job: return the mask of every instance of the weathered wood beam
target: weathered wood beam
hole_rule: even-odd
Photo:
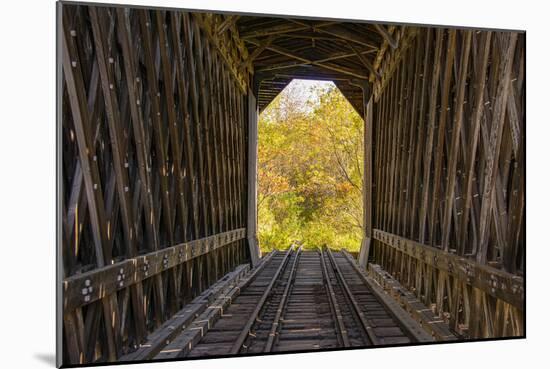
[[[101,83],[105,104],[113,157],[114,168],[116,175],[116,184],[118,197],[121,210],[121,215],[128,256],[137,256],[136,233],[136,226],[134,222],[135,217],[129,190],[130,186],[128,175],[126,153],[121,130],[122,126],[117,95],[115,91],[116,83],[114,73],[114,68],[109,67],[109,60],[107,56],[110,50],[104,42],[107,38],[104,29],[100,23],[99,16],[95,7],[90,7],[90,13],[97,60],[101,78]],[[142,308],[143,292],[143,287],[141,283],[136,283],[130,290],[134,317],[138,342],[145,338],[145,313]],[[109,232],[107,237],[112,237]]]
[[[277,70],[292,68],[303,66],[312,65],[312,62],[321,63],[338,60],[354,57],[359,54],[367,63],[369,63],[364,54],[371,54],[373,50],[363,50],[361,51],[356,49],[351,53],[343,52],[339,52],[333,55],[323,58],[314,60],[309,63],[303,62],[287,62],[278,64],[274,64],[258,68],[256,72],[263,72]]]
[[[159,40],[160,67],[162,71],[165,101],[168,121],[168,131],[170,139],[171,157],[173,163],[172,172],[175,178],[176,186],[175,191],[176,205],[180,214],[180,226],[183,232],[183,239],[187,240],[187,233],[186,231],[188,220],[187,216],[188,212],[187,206],[188,200],[185,196],[185,185],[181,162],[180,134],[177,128],[178,124],[177,114],[175,109],[176,105],[174,97],[174,88],[172,75],[173,71],[173,62],[176,58],[170,58],[168,48],[169,45],[167,33],[166,16],[165,12],[158,10],[155,13],[157,29]]]
[[[206,191],[207,181],[204,168],[203,149],[202,138],[200,132],[202,128],[199,107],[198,79],[195,64],[195,59],[193,51],[193,30],[191,26],[192,19],[188,13],[182,13],[182,25],[184,37],[184,46],[187,51],[188,58],[186,57],[189,82],[189,92],[191,104],[191,109],[190,120],[194,133],[192,137],[194,138],[193,145],[196,154],[197,172],[198,190],[200,201],[201,218],[200,237],[204,237],[208,232],[210,220],[206,213],[207,206]]]
[[[463,191],[464,205],[464,210],[459,232],[459,241],[458,252],[461,256],[465,250],[467,239],[467,234],[471,209],[472,208],[474,184],[473,181],[475,174],[476,155],[480,133],[481,121],[483,113],[484,101],[483,102],[486,80],[486,75],[488,67],[489,57],[491,46],[491,32],[485,32],[477,53],[479,60],[477,59],[474,71],[475,83],[475,95],[473,105],[473,117],[470,124],[469,151],[465,165],[465,170],[466,176],[465,183],[465,187]]]
[[[97,160],[96,152],[91,150],[94,146],[90,133],[90,125],[85,88],[82,72],[82,66],[83,62],[79,57],[75,40],[68,28],[69,20],[65,17],[69,15],[65,11],[63,15],[62,50],[62,63],[76,134],[79,152],[79,158],[82,166],[90,215],[96,255],[95,260],[99,268],[112,262],[112,252],[111,245],[108,240],[102,189]],[[104,323],[106,338],[107,354],[110,360],[115,360],[120,346],[120,337],[119,330],[120,324],[116,296],[108,295],[101,302],[96,311],[90,311],[92,317],[99,317],[99,313],[103,310]],[[95,324],[92,332],[98,332]],[[86,332],[84,337],[90,337]],[[72,325],[65,328],[75,327]]]
[[[64,260],[67,264],[64,273],[68,275],[73,274],[76,263],[76,253],[79,248],[82,230],[81,224],[83,224],[87,221],[88,211],[88,202],[85,193],[85,185],[83,181],[82,166],[78,160],[75,167],[71,189],[71,194],[67,205],[66,220],[64,226],[68,231],[63,232],[68,240],[66,247],[67,253],[63,254]],[[87,91],[88,101],[89,120],[92,126],[90,129],[92,133],[92,151],[96,151],[99,140],[101,124],[99,122],[98,116],[104,109],[104,104],[99,103],[103,100],[101,89],[99,85],[99,74],[97,62],[93,63]]]
[[[443,30],[437,28],[436,32],[436,36],[434,56],[434,65],[432,73],[432,77],[430,90],[428,128],[425,148],[424,153],[424,168],[422,184],[422,192],[420,204],[419,229],[419,237],[420,243],[424,243],[426,232],[426,221],[428,206],[428,200],[430,187],[429,185],[430,181],[433,140],[434,135],[437,104],[437,100],[439,83],[439,78],[441,63],[441,52],[443,40]]]
[[[375,69],[373,65],[363,54],[366,52],[362,52],[357,49],[351,42],[346,41],[347,46],[352,49],[354,53],[365,67],[378,78],[380,78],[380,73],[376,70]]]
[[[249,74],[247,70],[240,69],[241,63],[247,59],[248,51],[242,39],[237,33],[231,32],[217,33],[216,22],[222,16],[216,15],[209,17],[201,13],[196,13],[182,12],[184,18],[188,18],[192,20],[193,24],[197,24],[203,33],[199,36],[201,43],[210,41],[216,49],[224,61],[229,70],[233,75],[242,93],[245,94],[248,84]]]
[[[240,32],[240,38],[245,39],[263,37],[267,36],[280,35],[307,30],[316,30],[338,23],[334,21],[320,22],[315,24],[311,24],[304,22],[297,23],[289,19],[289,23],[275,25],[270,27],[264,27],[260,30],[254,31],[244,31]]]
[[[93,39],[95,44],[96,58],[99,68],[100,73],[102,90],[105,101],[107,120],[111,142],[111,146],[113,153],[113,162],[116,176],[115,180],[118,195],[121,207],[121,211],[124,233],[126,238],[126,242],[130,254],[137,254],[135,242],[133,235],[134,229],[133,218],[134,220],[132,205],[130,198],[128,174],[124,167],[125,154],[122,150],[121,135],[122,137],[118,99],[115,92],[116,82],[113,75],[113,70],[108,67],[108,59],[107,55],[108,51],[103,43],[106,38],[101,27],[96,8],[91,6],[90,11],[90,15],[93,32]]]
[[[374,26],[380,35],[384,38],[392,48],[393,49],[398,49],[396,48],[400,45],[399,44],[390,33],[383,25],[379,24],[374,24]]]
[[[167,234],[167,244],[172,245],[175,243],[174,238],[174,225],[172,221],[172,203],[170,194],[169,173],[165,156],[168,142],[167,137],[163,132],[163,121],[161,118],[160,91],[158,86],[160,67],[158,69],[155,59],[152,22],[149,11],[141,8],[138,12],[139,22],[142,38],[144,62],[146,68],[147,84],[149,92],[151,105],[150,111],[153,130],[155,149],[160,155],[156,156],[158,175],[160,178],[160,195],[163,209],[162,211],[164,224]],[[155,289],[154,299],[156,319],[156,325],[160,324],[165,314],[165,308],[164,281],[160,275],[155,275],[153,280]]]
[[[211,106],[213,114],[215,118],[214,133],[214,147],[218,147],[218,152],[216,164],[218,168],[219,177],[217,186],[218,190],[220,225],[221,232],[231,229],[229,226],[228,213],[229,205],[228,200],[227,185],[228,175],[227,175],[225,146],[223,143],[223,115],[221,109],[222,99],[221,97],[219,60],[216,53],[206,49],[207,53],[208,75],[210,81],[212,94],[211,95]]]
[[[367,76],[358,73],[354,71],[347,68],[344,68],[334,64],[327,64],[327,62],[321,62],[313,60],[310,60],[285,49],[279,46],[273,45],[268,45],[267,49],[280,54],[299,61],[305,64],[309,64],[333,71],[334,71],[357,78],[362,79],[367,79]],[[251,39],[249,41],[257,45],[260,45],[260,41]]]
[[[394,299],[426,330],[438,341],[454,341],[458,339],[449,328],[449,325],[438,316],[436,315],[411,292],[377,264],[369,263],[367,272],[370,277],[379,284],[386,293]]]
[[[211,154],[213,164],[223,169],[213,174],[207,185],[213,186],[218,201],[213,213],[205,206],[192,206],[204,213],[198,218],[190,203],[198,205],[201,198],[211,200],[205,188],[200,194],[198,162],[198,151],[207,152],[207,147],[189,141],[190,137],[219,146],[223,134],[219,80],[226,79],[231,86],[235,81],[229,70],[221,71],[227,64],[213,52],[213,44],[204,29],[197,30],[195,16],[189,18],[191,30],[182,30],[182,13],[123,8],[83,7],[63,5],[63,23],[63,109],[64,149],[63,161],[66,192],[62,206],[63,218],[64,276],[71,278],[94,269],[99,270],[113,263],[112,249],[116,248],[114,261],[136,258],[139,252],[146,252],[200,237],[194,219],[218,219],[219,229],[235,229],[227,226],[230,222],[224,183],[229,181],[223,165],[224,148],[235,146],[235,159],[241,161],[235,166],[234,177],[239,180],[240,198],[233,204],[240,209],[240,216],[232,219],[242,227],[242,198],[243,156],[240,146],[244,142],[242,93],[234,85],[230,104],[234,106],[234,142]],[[220,274],[221,270],[246,260],[244,238],[226,248],[194,258],[190,264],[179,264],[163,273],[105,292],[98,298],[92,296],[97,285],[82,280],[79,306],[65,310],[63,317],[65,339],[71,339],[71,346],[63,354],[73,364],[102,360],[113,361],[130,347],[140,343],[149,329],[160,324]],[[197,106],[208,105],[207,119],[198,114],[210,132],[199,130],[192,120],[192,82],[197,94]],[[202,62],[202,77],[191,78],[191,71]],[[87,192],[87,176],[91,178],[92,198]],[[212,232],[211,224],[206,223],[200,232]],[[185,65],[192,56],[192,68]],[[228,51],[234,50],[234,45],[229,42]],[[92,220],[97,214],[97,229]],[[191,39],[189,46],[182,39]],[[81,148],[86,155],[78,155]],[[137,291],[143,283],[143,291]]]
[[[222,247],[229,245],[245,238],[246,230],[242,228],[183,243],[146,254],[127,259],[123,261],[69,277],[63,280],[63,307],[67,312],[76,308],[93,302],[117,291],[158,275],[162,272]],[[83,295],[82,290],[87,287],[87,293]]]
[[[326,41],[333,45],[336,44],[340,45],[348,42],[347,40],[328,34],[309,31],[310,32],[301,31],[297,32],[294,32],[282,35],[279,35],[279,38],[301,40],[307,40],[315,42],[310,47],[318,47],[318,41]],[[369,47],[370,53],[374,53],[377,51]]]
[[[170,12],[172,43],[172,48],[176,66],[176,78],[180,108],[184,109],[183,136],[183,145],[185,169],[187,179],[187,191],[190,195],[191,199],[191,216],[189,220],[192,224],[193,234],[191,239],[195,239],[199,237],[199,229],[200,225],[199,216],[199,199],[195,192],[196,176],[193,152],[193,142],[191,136],[191,122],[189,108],[189,89],[186,84],[185,68],[182,48],[184,43],[181,38],[182,28],[182,18],[177,12]]]
[[[372,96],[370,87],[367,81],[364,81],[362,88],[363,96],[364,126],[363,147],[364,153],[363,176],[363,186],[362,190],[363,194],[363,238],[359,258],[359,265],[366,267],[370,251],[372,240],[372,228],[373,204],[372,200],[373,186],[373,134],[374,130],[373,107],[374,102],[371,97]]]
[[[443,271],[468,284],[479,289],[487,294],[502,300],[510,304],[523,311],[524,297],[524,280],[522,277],[505,272],[463,257],[448,253],[436,248],[402,237],[377,229],[373,231],[374,239],[421,262],[425,263],[429,266],[439,271]]]
[[[506,51],[503,55],[502,67],[499,74],[498,83],[493,110],[489,145],[486,152],[486,168],[482,201],[479,230],[480,235],[479,242],[479,248],[477,254],[477,261],[484,264],[487,260],[487,253],[489,237],[490,210],[498,172],[499,158],[506,107],[509,91],[510,82],[516,44],[518,35],[514,32],[511,32],[506,47]]]
[[[399,233],[397,221],[399,209],[398,200],[400,194],[399,187],[399,181],[402,176],[399,169],[399,165],[401,154],[401,150],[405,127],[409,126],[404,121],[403,115],[406,97],[408,80],[407,75],[407,65],[402,61],[396,68],[396,73],[399,73],[399,86],[397,90],[396,100],[393,102],[394,108],[394,139],[392,143],[393,148],[391,156],[391,175],[389,188],[390,194],[389,209],[390,213],[389,226],[386,230],[396,233]]]
[[[96,257],[98,266],[102,266],[111,261],[111,250],[106,248],[109,243],[107,241],[105,215],[103,196],[96,159],[98,159],[94,151],[90,150],[94,146],[90,136],[89,128],[90,126],[88,109],[85,103],[86,99],[85,89],[76,48],[69,37],[64,34],[69,31],[64,30],[62,64],[67,88],[69,92],[69,102],[73,116],[73,120],[79,152],[79,157],[83,175],[86,193],[90,209],[90,217],[93,234]]]
[[[234,26],[240,17],[240,15],[229,15],[218,27],[216,31],[218,35],[222,34],[224,32],[233,26]]]
[[[258,206],[257,202],[258,194],[258,159],[258,121],[259,113],[256,98],[251,90],[249,90],[247,101],[248,105],[248,115],[247,119],[248,123],[248,148],[247,146],[248,153],[247,174],[248,172],[247,185],[247,240],[253,266],[257,265],[260,257],[258,237],[257,235],[258,221]]]
[[[132,39],[130,23],[127,12],[121,8],[117,8],[117,14],[119,25],[118,31],[121,44],[129,98],[129,102],[134,138],[136,145],[136,150],[139,176],[141,181],[142,193],[146,213],[149,214],[150,221],[145,223],[150,239],[155,246],[152,248],[158,248],[159,240],[156,225],[158,216],[155,208],[151,189],[153,182],[149,171],[147,171],[148,161],[148,151],[146,147],[146,129],[142,112],[137,102],[139,99],[139,94],[137,88],[137,84],[140,79],[137,75],[136,70],[136,59],[135,52],[132,47]]]
[[[197,23],[193,22],[194,27],[193,31],[196,56],[196,61],[195,66],[198,78],[198,88],[200,100],[200,110],[201,118],[200,123],[201,127],[198,131],[200,135],[203,135],[205,158],[206,174],[208,186],[207,186],[209,205],[209,213],[212,224],[209,234],[219,233],[219,219],[216,215],[217,211],[217,198],[215,195],[215,182],[218,177],[217,170],[214,161],[218,151],[213,148],[211,143],[212,139],[211,135],[212,131],[211,126],[213,122],[211,118],[212,112],[208,102],[210,95],[209,85],[206,78],[206,68],[203,56],[207,47],[206,40],[200,37],[200,29]]]
[[[400,61],[404,56],[409,48],[420,32],[420,29],[416,27],[405,27],[401,28],[396,28],[395,35],[400,35],[400,46],[395,50],[388,52],[389,47],[388,43],[384,40],[381,47],[376,56],[373,64],[375,69],[379,71],[382,76],[374,85],[375,100],[377,101],[379,97],[384,90],[393,73]],[[374,75],[370,75],[371,82],[375,79]],[[392,29],[393,26],[389,28]]]
[[[167,163],[164,157],[166,150],[166,141],[163,132],[163,123],[161,117],[162,114],[159,99],[154,97],[160,96],[158,85],[157,69],[155,65],[154,49],[152,34],[152,23],[148,11],[144,9],[138,10],[141,31],[144,59],[144,63],[146,68],[147,84],[151,98],[151,118],[154,134],[154,140],[157,151],[163,155],[156,155],[158,174],[160,178],[162,205],[164,209],[162,218],[167,231],[169,244],[174,244],[174,237],[173,226],[171,220],[171,203],[169,188]]]
[[[443,156],[445,148],[445,136],[448,113],[451,107],[449,107],[452,72],[452,68],[456,51],[456,30],[452,29],[448,32],[447,43],[447,50],[445,56],[445,65],[442,88],[440,92],[440,108],[437,137],[437,145],[435,153],[434,164],[435,171],[433,179],[433,188],[431,194],[431,209],[430,214],[429,241],[433,246],[435,243],[435,239],[438,215],[438,211],[440,204],[440,191],[442,179],[441,178],[443,170]]]
[[[221,317],[223,313],[229,306],[263,269],[276,252],[272,252],[261,260],[258,266],[232,286],[217,296],[213,303],[199,315],[186,327],[164,347],[161,350],[153,359],[171,359],[185,357],[198,343],[210,328],[214,326],[217,320]]]
[[[413,80],[412,90],[409,92],[412,97],[410,105],[409,119],[411,132],[409,138],[408,147],[406,153],[407,158],[405,180],[405,203],[402,214],[402,220],[404,224],[404,228],[401,234],[405,235],[410,234],[412,229],[414,229],[414,216],[415,212],[410,212],[411,205],[416,194],[416,187],[412,187],[414,172],[414,165],[415,151],[423,137],[419,133],[421,124],[416,113],[422,109],[417,106],[423,102],[422,97],[423,90],[420,89],[421,80],[423,79],[422,70],[423,53],[425,52],[425,46],[422,37],[417,37],[415,44],[414,56],[415,64],[413,74],[411,77]]]
[[[371,43],[365,41],[366,39],[362,37],[358,34],[350,31],[344,27],[340,24],[335,24],[331,25],[327,25],[322,27],[315,27],[314,31],[321,33],[331,35],[340,39],[356,43],[370,48],[376,50],[379,48],[379,45],[375,45]],[[300,25],[307,25],[304,21],[293,19],[291,21]]]
[[[447,174],[448,178],[445,193],[445,206],[443,215],[442,232],[442,246],[445,252],[449,250],[449,242],[451,227],[451,220],[452,212],[455,202],[456,173],[458,157],[460,134],[463,122],[464,100],[470,53],[472,36],[472,31],[466,30],[463,35],[463,40],[460,57],[460,67],[458,81],[457,80],[458,88],[455,106],[455,114],[453,122],[452,137],[449,146],[450,157],[447,164]]]
[[[189,326],[196,317],[203,313],[219,296],[227,292],[236,286],[246,275],[250,269],[249,264],[242,264],[214,284],[194,299],[175,314],[160,327],[147,337],[147,341],[135,351],[121,357],[119,361],[151,360],[156,355],[180,333],[182,329]]]
[[[236,227],[235,217],[234,215],[236,211],[236,199],[234,183],[233,179],[234,167],[232,159],[232,146],[230,146],[232,130],[230,126],[230,105],[228,101],[229,97],[228,87],[228,83],[226,75],[222,67],[220,72],[221,72],[220,88],[222,96],[222,101],[220,105],[223,112],[223,143],[226,153],[227,176],[228,196],[229,205],[228,210],[228,226],[232,229]]]
[[[268,46],[272,43],[275,38],[274,36],[271,36],[264,40],[263,40],[249,56],[247,60],[248,63],[252,63]]]
[[[407,186],[407,182],[410,177],[408,167],[410,156],[411,144],[410,137],[413,136],[413,130],[415,127],[411,114],[412,105],[415,101],[416,95],[413,84],[416,80],[417,67],[419,63],[419,55],[418,48],[415,47],[408,50],[406,57],[410,62],[404,62],[403,68],[406,68],[407,82],[405,89],[404,101],[401,103],[404,107],[403,116],[403,126],[404,130],[400,152],[399,176],[398,193],[399,193],[397,205],[398,205],[397,216],[397,234],[406,234],[407,218],[406,218],[409,193]]]

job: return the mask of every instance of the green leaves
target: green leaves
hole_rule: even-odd
[[[362,186],[363,138],[363,121],[333,83],[308,84],[294,80],[265,110],[259,118],[259,161],[258,165],[259,195],[259,239],[262,250],[286,248],[294,241],[299,241],[307,248],[315,248],[325,244],[335,247],[343,247],[355,251],[359,250],[361,238],[362,206],[361,190]]]

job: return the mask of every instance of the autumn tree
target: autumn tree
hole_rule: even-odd
[[[294,81],[267,107],[260,117],[259,126],[259,145],[258,168],[259,186],[258,203],[260,244],[263,250],[286,248],[293,242],[298,241],[308,248],[314,248],[325,244],[337,248],[343,247],[356,252],[359,248],[361,239],[362,206],[361,195],[362,187],[363,121],[334,84],[322,83],[306,86],[302,83]]]

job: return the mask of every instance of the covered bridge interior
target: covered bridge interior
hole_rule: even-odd
[[[263,262],[257,245],[256,182],[257,124],[258,115],[293,78],[333,81],[364,120],[364,237],[357,265],[413,317],[427,327],[441,321],[457,338],[490,338],[524,335],[525,175],[525,35],[518,32],[365,23],[292,17],[221,14],[158,9],[58,4],[60,55],[61,216],[63,359],[67,364],[124,360],[162,331],[163,326],[219,281],[246,263],[252,269]],[[420,314],[416,302],[430,310],[432,319]]]

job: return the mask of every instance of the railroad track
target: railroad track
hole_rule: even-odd
[[[194,338],[176,339],[155,358],[221,356],[236,354],[252,354],[270,352],[299,351],[398,344],[432,340],[425,332],[411,328],[411,322],[399,315],[368,282],[350,255],[344,252],[333,252],[327,248],[314,251],[304,251],[292,247],[286,251],[275,251],[236,289],[230,295],[230,302],[222,307],[214,306],[220,312],[215,317],[210,313],[182,333],[182,337]]]

